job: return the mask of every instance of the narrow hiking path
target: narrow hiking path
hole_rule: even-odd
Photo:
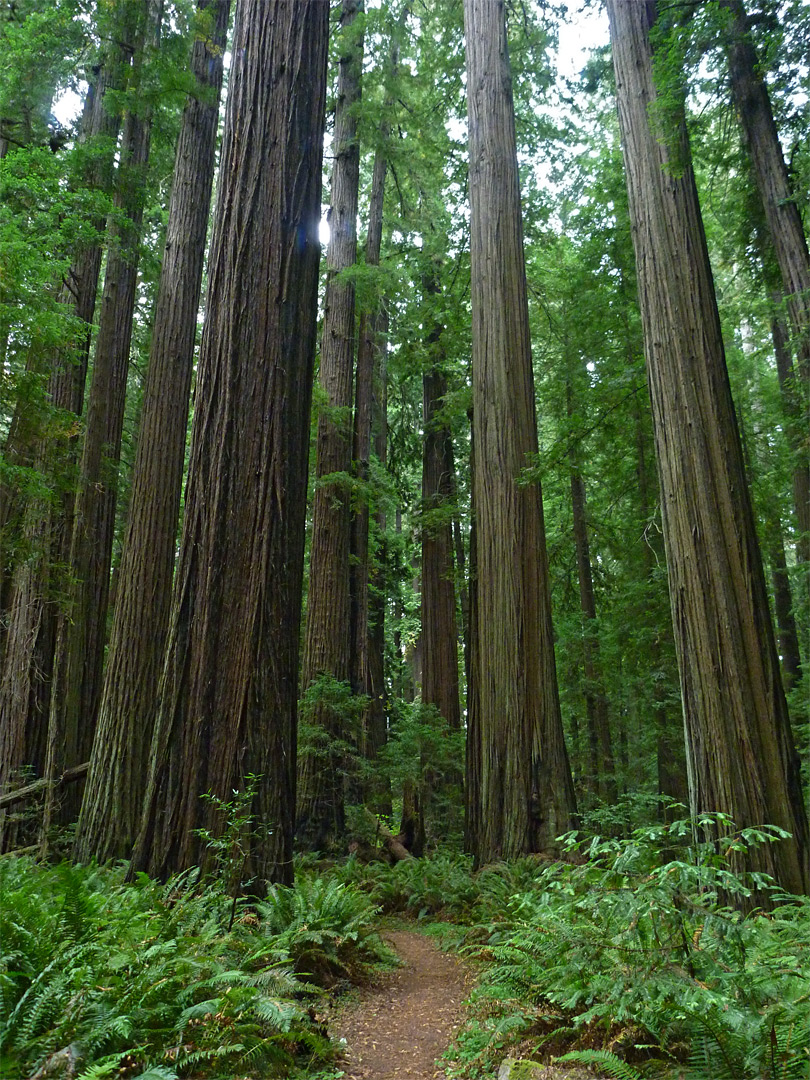
[[[371,987],[362,992],[359,1000],[340,1010],[329,1024],[334,1039],[345,1039],[345,1080],[431,1080],[445,1075],[435,1062],[444,1052],[461,1023],[464,1000],[469,992],[471,981],[469,970],[456,958],[443,952],[429,939],[414,931],[392,930],[382,934],[403,961],[403,966],[392,973],[384,975]]]
[[[381,976],[348,1005],[339,1008],[328,1023],[332,1039],[345,1039],[343,1080],[443,1080],[446,1073],[436,1064],[461,1026],[464,1012],[463,1004],[473,986],[472,970],[456,957],[442,952],[430,939],[419,933],[407,930],[387,930],[381,935],[395,950],[403,963],[401,968]],[[605,1080],[584,1065],[534,1064],[529,1071],[523,1070],[520,1075],[531,1080]]]

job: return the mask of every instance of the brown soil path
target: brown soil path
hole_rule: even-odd
[[[446,1049],[462,1020],[462,1004],[469,991],[469,973],[456,958],[440,951],[434,943],[418,933],[400,930],[384,932],[383,937],[395,950],[405,965],[393,973],[384,976],[371,988],[363,992],[359,1000],[339,1012],[329,1024],[333,1039],[346,1039],[344,1080],[431,1080],[445,1076],[435,1062]]]

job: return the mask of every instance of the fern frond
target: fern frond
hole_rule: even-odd
[[[602,1050],[582,1050],[580,1051],[572,1051],[554,1059],[555,1062],[575,1062],[585,1064],[597,1064],[610,1075],[619,1080],[644,1080],[642,1074],[610,1051]]]

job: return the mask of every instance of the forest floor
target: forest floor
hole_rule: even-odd
[[[403,965],[393,972],[381,975],[354,1000],[339,1010],[329,1025],[333,1038],[345,1040],[345,1080],[431,1080],[445,1076],[435,1061],[444,1053],[463,1018],[463,1004],[471,986],[471,972],[459,959],[443,952],[424,935],[409,930],[387,930],[381,936],[394,948]]]
[[[443,1080],[446,1074],[438,1061],[447,1049],[461,1024],[465,1014],[464,1003],[474,982],[471,968],[457,957],[441,951],[433,941],[413,930],[385,930],[382,936],[401,958],[402,966],[393,972],[381,975],[355,998],[339,1008],[329,1023],[331,1038],[346,1040],[343,1055],[343,1080]],[[536,1077],[551,1080],[593,1080],[594,1074],[584,1069],[549,1066],[537,1066]]]

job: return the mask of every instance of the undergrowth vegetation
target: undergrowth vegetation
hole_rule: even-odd
[[[517,1047],[522,1056],[592,1063],[603,1074],[628,1079],[665,1076],[712,1080],[805,1080],[810,1074],[810,900],[773,891],[762,877],[733,873],[730,860],[748,846],[779,841],[780,830],[765,827],[736,832],[728,818],[713,814],[694,825],[688,821],[637,828],[624,837],[566,837],[567,862],[532,858],[486,867],[474,875],[468,858],[444,855],[387,868],[348,864],[341,872],[345,879],[362,885],[385,911],[413,914],[453,948],[461,947],[480,967],[468,1020],[448,1058],[452,1077],[492,1076],[503,1058]],[[767,896],[768,910],[756,906],[745,915],[740,910]],[[713,836],[712,842],[695,843],[695,833]]]
[[[167,1080],[177,1077],[264,1077],[321,1068],[333,1053],[316,1011],[322,987],[337,972],[359,977],[388,953],[375,931],[373,903],[350,886],[303,876],[295,889],[274,890],[266,903],[250,907],[240,902],[233,920],[233,899],[209,883],[200,888],[193,873],[161,885],[140,874],[134,884],[124,884],[124,871],[69,866],[43,867],[21,857],[0,859],[0,1075],[6,1080],[36,1075],[71,1075],[87,1080],[115,1077]]]
[[[466,856],[443,854],[390,866],[351,860],[329,868],[307,859],[299,868],[295,888],[271,887],[263,901],[233,901],[227,890],[188,874],[162,886],[143,876],[126,885],[123,868],[43,867],[21,857],[0,859],[0,1075],[10,1080],[60,1074],[86,1080],[115,1076],[131,1080],[250,1078],[338,1071],[323,1021],[323,994],[363,980],[375,965],[393,959],[377,933],[380,913],[412,918],[445,947],[464,950],[479,975],[465,1024],[444,1063],[451,1079],[493,1076],[505,1055],[591,1064],[601,1076],[703,1080],[801,1080],[810,1076],[810,900],[777,892],[764,879],[732,872],[731,861],[744,847],[780,840],[776,828],[735,831],[727,819],[715,815],[696,824],[686,821],[636,828],[623,836],[569,835],[561,863],[535,857],[474,870]]]

